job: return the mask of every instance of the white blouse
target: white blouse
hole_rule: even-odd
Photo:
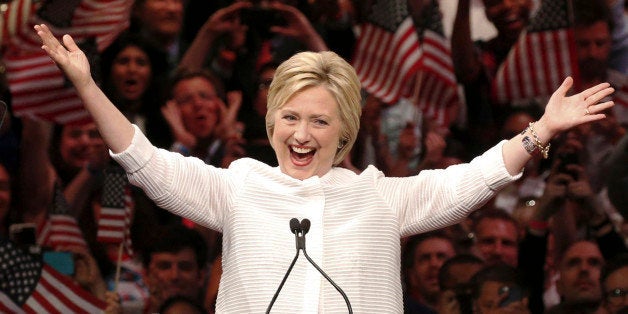
[[[468,164],[456,165],[444,170],[422,171],[418,176],[402,178],[386,177],[371,165],[359,175],[342,168],[334,168],[324,176],[298,180],[284,174],[278,169],[248,158],[237,160],[227,169],[212,167],[195,158],[187,157],[153,147],[137,127],[132,143],[126,151],[111,156],[127,170],[131,183],[138,185],[161,207],[223,233],[223,270],[216,306],[218,313],[264,313],[295,254],[295,239],[289,228],[290,218],[309,218],[312,227],[306,237],[306,249],[309,256],[346,292],[355,313],[403,313],[400,271],[400,237],[420,233],[454,224],[491,198],[499,189],[520,176],[510,176],[504,165],[501,151],[502,142]],[[347,313],[346,305],[342,297],[301,254],[273,307],[271,313]]]

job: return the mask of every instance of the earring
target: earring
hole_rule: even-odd
[[[340,141],[338,144],[338,149],[341,149],[344,145],[343,141]]]

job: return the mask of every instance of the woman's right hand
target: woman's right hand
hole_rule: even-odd
[[[45,24],[34,25],[35,30],[42,41],[42,47],[50,57],[62,70],[74,85],[78,89],[88,84],[92,80],[89,63],[88,59],[75,43],[71,36],[67,34],[63,36],[63,44],[56,38]]]

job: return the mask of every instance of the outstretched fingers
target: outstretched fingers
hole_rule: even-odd
[[[39,25],[35,25],[34,27],[38,35],[42,41],[42,47],[46,52],[55,62],[59,61],[59,58],[63,57],[67,52],[66,48],[56,39],[48,27],[44,23]]]
[[[590,114],[587,115],[590,116],[596,117],[596,119],[594,120],[600,119],[605,117],[604,111],[614,106],[614,102],[612,101],[607,101],[605,102],[589,106],[588,109],[590,113]]]
[[[609,88],[610,88],[610,84],[606,82],[604,82],[589,88],[581,92],[581,95],[585,98],[583,99],[587,100],[592,96],[599,94],[599,92],[605,93],[606,91],[605,90]],[[604,95],[596,100],[598,101],[604,97],[609,94]],[[611,87],[611,92],[608,94],[612,93],[612,89]]]
[[[587,96],[585,92],[589,91],[590,89],[585,90],[582,94],[587,105],[590,106],[597,104],[599,101],[606,97],[610,95],[614,92],[614,88],[610,87],[611,86],[607,83],[603,83],[591,88],[591,89],[595,89],[595,92]]]

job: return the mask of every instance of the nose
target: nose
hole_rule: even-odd
[[[431,256],[429,261],[429,265],[434,268],[438,268],[439,269],[442,265],[443,262],[442,259],[437,256],[433,255],[435,256]]]
[[[136,72],[139,68],[139,64],[138,66],[137,62],[133,61],[131,62],[129,62],[128,66],[128,70],[131,72]]]
[[[493,246],[493,250],[495,255],[500,256],[503,254],[503,245],[501,241],[496,241]]]
[[[294,136],[295,140],[300,144],[303,144],[308,142],[310,138],[311,135],[309,129],[309,125],[306,120],[301,120],[295,125]]]
[[[178,267],[177,266],[173,266],[168,269],[167,271],[167,275],[168,279],[173,280],[178,278],[180,272]]]
[[[86,144],[84,145],[90,144],[90,137],[88,132],[82,132],[78,138],[76,139],[82,144]]]

